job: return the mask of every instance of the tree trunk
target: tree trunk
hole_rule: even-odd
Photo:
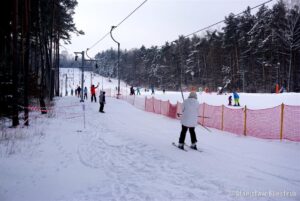
[[[18,110],[18,75],[19,71],[18,64],[18,40],[17,36],[18,32],[17,30],[18,24],[18,0],[14,0],[14,4],[13,21],[12,27],[13,29],[13,37],[12,48],[13,52],[12,73],[13,88],[12,107],[12,126],[14,127],[18,125],[19,125]]]
[[[29,112],[28,108],[29,106],[28,85],[29,85],[28,80],[29,61],[30,42],[30,28],[29,23],[30,25],[29,12],[30,0],[25,0],[25,12],[24,35],[26,36],[25,47],[24,69],[24,111],[24,117],[25,123],[24,123],[27,127],[29,124]]]

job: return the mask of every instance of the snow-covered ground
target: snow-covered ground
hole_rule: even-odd
[[[209,132],[200,126],[196,128],[198,146],[203,152],[199,152],[188,149],[184,152],[171,145],[172,141],[177,143],[181,126],[179,121],[137,109],[125,101],[108,97],[104,115],[98,112],[99,104],[85,100],[85,113],[77,97],[68,96],[56,98],[54,107],[46,117],[33,112],[29,128],[3,129],[0,134],[0,201],[126,201],[137,200],[174,201],[178,200],[195,201],[218,200],[222,201],[241,200],[300,200],[300,143],[287,141],[267,140],[241,136],[213,129]],[[299,94],[282,94],[275,96],[266,104],[264,94],[255,96],[261,101],[249,101],[245,93],[244,103],[248,106],[251,102],[253,107],[260,108],[262,104],[269,107],[285,101],[286,104],[299,104]],[[215,99],[216,95],[206,95],[198,97],[211,104],[226,104],[227,99]],[[164,94],[156,93],[156,96],[175,100],[175,97],[181,98],[180,93],[168,92]],[[108,82],[103,78],[104,88],[113,87],[117,81]],[[94,76],[94,83],[99,82],[102,88],[102,77]],[[189,134],[185,142],[190,143]],[[85,80],[90,83],[88,75]],[[274,98],[283,96],[280,100]],[[75,85],[78,80],[74,80]]]

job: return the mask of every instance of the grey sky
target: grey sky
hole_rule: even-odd
[[[147,47],[154,45],[161,46],[167,41],[172,41],[178,38],[179,35],[186,35],[219,21],[224,19],[231,12],[235,14],[243,11],[248,6],[253,7],[268,0],[149,0],[117,28],[113,32],[114,38],[121,43],[121,49],[140,48],[143,44]],[[145,0],[78,0],[78,5],[75,10],[74,20],[78,29],[82,29],[85,33],[84,37],[72,35],[72,45],[64,45],[70,53],[77,51],[84,51],[89,48],[99,40],[103,36],[110,31],[112,25],[116,25]],[[117,46],[108,35],[105,39],[89,50],[88,54],[93,57],[98,52],[111,48],[117,49]],[[266,5],[270,8],[278,0],[274,0]],[[214,28],[220,28],[220,25]],[[257,9],[252,12],[256,13]]]

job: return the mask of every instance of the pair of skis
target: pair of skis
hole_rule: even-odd
[[[183,151],[187,152],[187,150],[185,149],[181,149],[179,148],[177,143],[173,142],[172,141],[172,145]],[[202,150],[196,149],[192,149],[189,145],[185,144],[184,145],[185,147],[189,147],[189,149],[200,152],[204,152]]]

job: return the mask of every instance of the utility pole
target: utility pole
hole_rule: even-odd
[[[83,95],[84,79],[84,59],[85,61],[84,56],[84,51],[80,52],[74,52],[76,56],[75,57],[75,61],[77,61],[78,55],[76,54],[81,54],[82,64],[82,68],[81,83],[81,98],[80,102],[84,102]]]
[[[117,98],[119,98],[120,92],[120,71],[119,67],[120,53],[120,43],[113,38],[112,33],[113,29],[117,27],[116,26],[112,26],[110,31],[110,35],[113,41],[117,43],[118,45],[118,54],[117,69],[118,85],[118,89]]]
[[[68,76],[66,72],[65,76],[66,74],[65,87],[65,96],[68,96],[67,86],[68,80]]]

